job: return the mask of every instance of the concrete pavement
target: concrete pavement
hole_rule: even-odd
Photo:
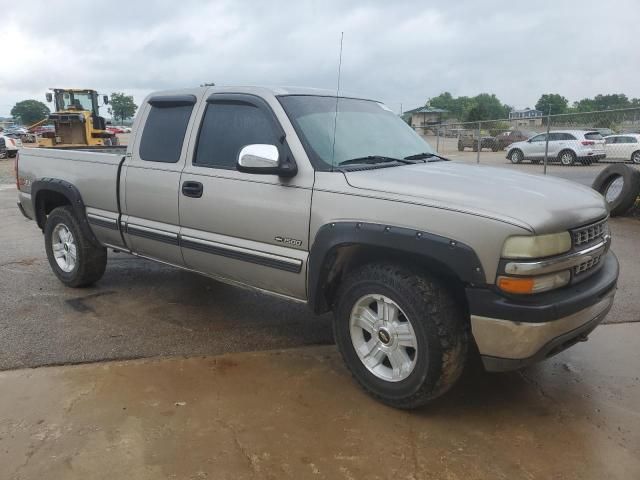
[[[473,367],[454,390],[438,402],[417,412],[391,410],[366,396],[351,380],[333,346],[194,358],[160,359],[0,372],[0,477],[7,480],[104,479],[392,479],[640,479],[640,351],[637,347],[640,324],[608,325],[596,330],[589,341],[524,372],[488,375]]]

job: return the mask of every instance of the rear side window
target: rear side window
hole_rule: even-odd
[[[164,105],[152,106],[145,123],[139,151],[142,160],[169,163],[174,163],[179,160],[187,128],[193,105],[182,105],[174,106],[170,104]]]
[[[589,132],[584,134],[585,138],[585,139],[592,140],[601,140],[603,139],[602,135],[598,132]]]
[[[220,101],[208,104],[201,126],[195,156],[193,161],[194,165],[227,169],[235,169],[238,155],[240,151],[244,146],[252,144],[264,144],[279,145],[278,136],[273,120],[269,117],[265,111],[251,104],[234,101]]]
[[[555,133],[553,132],[549,134],[549,141],[555,141],[564,140],[564,134],[560,133]]]

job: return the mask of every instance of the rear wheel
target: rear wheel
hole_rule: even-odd
[[[366,391],[383,402],[397,408],[416,408],[440,396],[453,386],[463,370],[468,348],[468,328],[461,311],[448,290],[435,279],[406,267],[388,264],[373,264],[364,266],[348,275],[339,289],[334,321],[334,333],[337,345],[351,373]]]
[[[94,244],[83,232],[70,206],[62,206],[54,209],[47,218],[44,231],[45,247],[50,265],[57,277],[66,285],[72,287],[83,287],[93,284],[103,276],[106,267],[107,257],[106,248]]]
[[[566,166],[570,166],[574,165],[576,160],[576,156],[574,152],[570,150],[565,150],[561,152],[560,153],[558,157],[558,158],[561,164]]]

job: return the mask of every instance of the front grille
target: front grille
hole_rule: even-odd
[[[574,267],[574,275],[578,275],[587,271],[594,267],[600,262],[601,256],[595,256],[589,260],[578,265],[578,266]]]
[[[608,224],[606,219],[595,223],[579,228],[572,231],[573,242],[573,246],[577,248],[590,243],[603,237],[608,231]]]

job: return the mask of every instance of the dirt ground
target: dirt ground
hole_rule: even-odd
[[[604,326],[594,332],[591,340],[524,372],[489,375],[472,368],[454,390],[431,406],[410,413],[385,407],[364,394],[350,378],[333,346],[208,357],[162,359],[0,372],[0,465],[3,480],[102,479],[396,479],[623,480],[640,479],[640,380],[638,376],[640,323]]]

